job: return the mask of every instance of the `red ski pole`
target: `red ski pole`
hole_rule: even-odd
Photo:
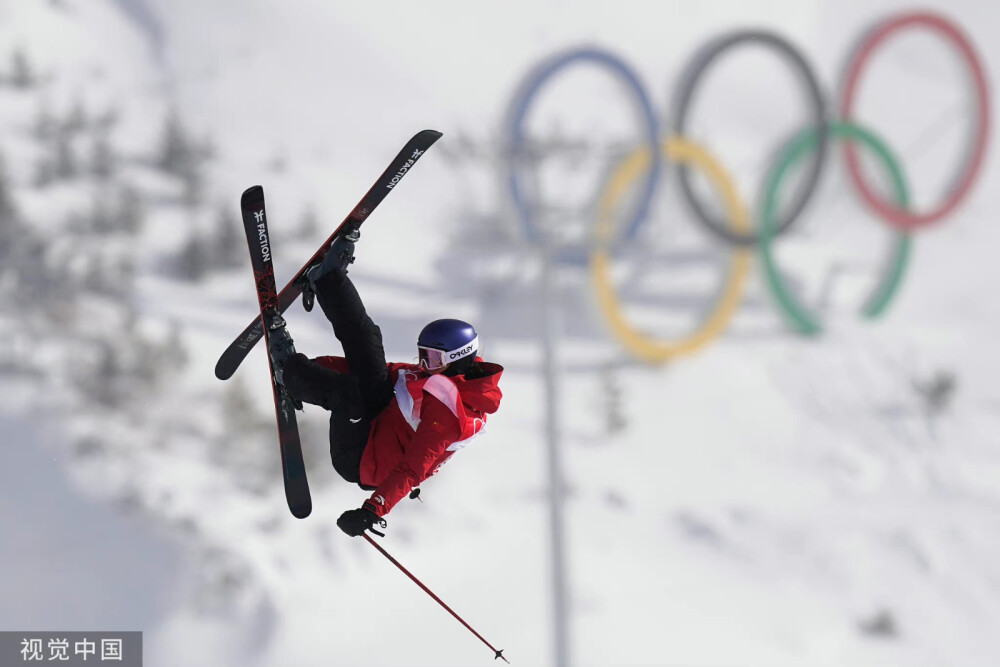
[[[502,655],[502,650],[497,650],[426,586],[412,574],[366,533],[362,536],[375,548],[406,575],[461,623],[487,646],[495,652],[495,659],[503,659],[505,663],[510,664],[508,660]]]

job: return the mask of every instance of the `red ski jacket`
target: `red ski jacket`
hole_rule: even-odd
[[[498,385],[503,369],[500,365],[486,362],[477,357],[475,371],[466,376],[447,377],[441,374],[429,375],[413,364],[387,363],[390,377],[395,379],[395,396],[390,404],[380,412],[372,422],[368,441],[360,463],[360,483],[375,488],[369,500],[379,516],[384,516],[415,487],[434,474],[455,452],[469,444],[485,425],[488,415],[497,412],[502,395]],[[346,361],[341,357],[321,357],[316,361],[338,372],[347,372]]]

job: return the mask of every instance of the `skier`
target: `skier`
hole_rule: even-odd
[[[343,349],[344,357],[324,356],[311,359],[297,352],[286,327],[272,332],[270,350],[277,380],[294,399],[330,410],[330,450],[333,467],[345,480],[373,492],[360,508],[345,511],[336,522],[346,534],[357,537],[377,524],[385,528],[384,517],[394,505],[438,470],[442,464],[480,432],[489,414],[496,412],[502,396],[498,384],[503,368],[480,358],[478,336],[472,325],[456,319],[435,320],[424,327],[417,338],[419,364],[386,363],[380,328],[370,319],[346,269],[354,260],[354,247],[361,234],[354,227],[337,236],[323,261],[307,271],[306,278]]]

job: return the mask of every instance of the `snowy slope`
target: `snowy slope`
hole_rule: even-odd
[[[129,498],[150,520],[180,534],[204,566],[162,626],[147,629],[148,664],[367,665],[463,665],[490,658],[485,648],[364,543],[341,535],[334,520],[365,496],[336,478],[328,463],[323,411],[308,408],[301,421],[316,509],[306,522],[289,517],[282,496],[263,353],[256,350],[229,384],[211,376],[217,355],[255,312],[252,284],[242,264],[185,282],[172,269],[190,232],[214,233],[218,206],[234,205],[244,187],[261,182],[268,195],[278,278],[287,277],[356,201],[408,136],[427,126],[446,134],[366,227],[352,274],[395,359],[411,359],[415,332],[430,318],[455,315],[478,323],[489,356],[506,365],[503,406],[485,435],[425,487],[422,504],[406,501],[392,512],[386,547],[518,665],[552,665],[545,457],[536,257],[481,221],[509,216],[491,161],[457,162],[461,134],[493,151],[509,94],[536,59],[571,45],[597,43],[623,54],[641,73],[660,111],[668,107],[670,85],[693,48],[718,31],[744,25],[775,27],[803,46],[831,92],[851,40],[890,3],[675,3],[578,6],[554,1],[475,10],[451,2],[363,4],[244,2],[143,1],[162,32],[151,33],[116,3],[63,1],[41,8],[7,1],[0,27],[54,77],[39,94],[58,110],[82,95],[90,108],[120,105],[114,139],[126,162],[119,176],[142,190],[148,218],[131,247],[139,249],[135,290],[124,305],[94,297],[112,323],[38,341],[42,379],[3,375],[11,409],[34,410],[63,380],[62,365],[134,318],[151,345],[165,345],[178,322],[188,362],[135,391],[123,408],[84,416],[85,398],[60,389],[56,423],[70,444],[98,437],[105,453],[77,465],[77,481],[98,495]],[[986,665],[997,661],[1000,572],[997,424],[995,283],[995,159],[989,157],[985,176],[960,214],[920,236],[900,300],[877,326],[856,323],[853,312],[891,236],[852,197],[837,158],[800,234],[778,252],[812,304],[818,302],[832,265],[847,263],[861,270],[836,283],[827,310],[831,330],[821,340],[799,340],[786,331],[757,276],[728,334],[696,356],[659,368],[637,366],[607,335],[580,269],[559,270],[561,410],[566,471],[571,665]],[[913,102],[866,87],[862,115],[899,147],[921,206],[944,186],[962,140],[961,89],[953,84],[955,66],[933,40],[916,37],[887,51],[871,80],[904,82]],[[752,201],[770,150],[800,118],[791,78],[763,55],[715,72],[700,96],[692,134],[710,144]],[[627,126],[629,108],[606,81],[581,71],[544,97],[533,127],[575,133]],[[715,287],[721,250],[687,217],[668,188],[646,241],[659,252],[688,247],[715,259],[708,268],[661,267],[665,285],[699,301]],[[181,205],[183,183],[152,166],[165,116],[176,108],[195,137],[211,137],[212,157],[203,164],[205,196],[195,209]],[[42,190],[15,167],[18,201],[36,228],[54,233],[70,210],[87,207],[99,185],[84,179]],[[33,157],[39,146],[23,138],[38,98],[5,91],[11,112],[0,123],[4,152]],[[327,323],[295,306],[287,316],[299,350],[315,355],[337,351]],[[946,10],[971,33],[990,64],[1000,56],[989,37],[997,11],[971,3]],[[945,371],[959,379],[950,407],[934,415],[913,385]],[[689,328],[698,314],[682,307],[658,313],[630,306],[642,325],[670,335]],[[589,163],[563,177],[573,197],[601,174]],[[608,383],[620,388],[623,430],[609,428]],[[931,120],[947,128],[931,147],[917,141]],[[311,234],[293,231],[310,208],[320,220]],[[914,58],[930,76],[909,76]]]

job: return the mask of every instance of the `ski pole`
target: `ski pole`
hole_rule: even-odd
[[[426,586],[378,544],[366,533],[362,536],[375,548],[406,575],[461,623],[487,646],[495,652],[495,659],[503,659],[505,663],[510,664],[508,660],[502,655],[503,650],[497,650]]]

